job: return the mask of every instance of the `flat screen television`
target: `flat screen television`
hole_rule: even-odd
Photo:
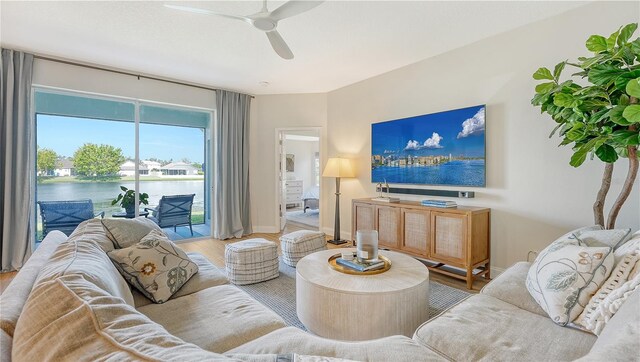
[[[485,187],[485,105],[471,107],[395,120],[372,124],[371,180],[375,183],[382,182],[401,184],[464,186]]]

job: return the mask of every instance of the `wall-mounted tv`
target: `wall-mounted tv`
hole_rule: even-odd
[[[371,178],[373,183],[384,182],[402,184],[441,185],[485,187],[485,105],[471,107],[372,124],[372,137]]]

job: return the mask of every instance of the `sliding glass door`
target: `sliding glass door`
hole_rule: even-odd
[[[171,239],[177,240],[210,235],[209,178],[209,154],[206,150],[211,139],[211,111],[162,105],[134,100],[92,96],[81,94],[37,89],[35,96],[37,135],[37,173],[36,200],[39,204],[37,215],[37,240],[41,240],[45,227],[41,215],[44,202],[59,208],[69,201],[92,200],[95,215],[104,212],[104,217],[130,217],[118,203],[111,205],[124,188],[149,194],[148,205],[141,205],[135,214],[162,219],[162,210],[154,211],[161,203],[177,195],[194,195],[192,205],[182,203],[180,207],[191,210],[191,216],[178,225],[160,224]],[[73,211],[67,211],[70,218],[74,218]]]

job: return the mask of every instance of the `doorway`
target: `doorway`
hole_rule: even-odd
[[[311,230],[318,231],[320,227],[320,165],[320,128],[298,128],[296,129],[281,129],[277,131],[278,159],[279,159],[277,172],[279,187],[278,204],[280,231],[287,227],[288,231],[295,230]]]

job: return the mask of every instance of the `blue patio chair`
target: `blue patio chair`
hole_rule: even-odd
[[[145,211],[149,211],[152,213],[149,218],[158,224],[161,228],[174,226],[174,233],[177,226],[188,224],[193,237],[193,232],[191,218],[192,207],[195,194],[189,194],[187,195],[175,195],[163,196],[160,200],[159,205],[155,208],[145,208]]]
[[[57,201],[37,201],[40,208],[40,213],[43,225],[43,238],[49,232],[53,230],[58,230],[69,236],[81,222],[99,216],[104,219],[104,211],[94,215],[93,202],[89,199],[81,200]]]

